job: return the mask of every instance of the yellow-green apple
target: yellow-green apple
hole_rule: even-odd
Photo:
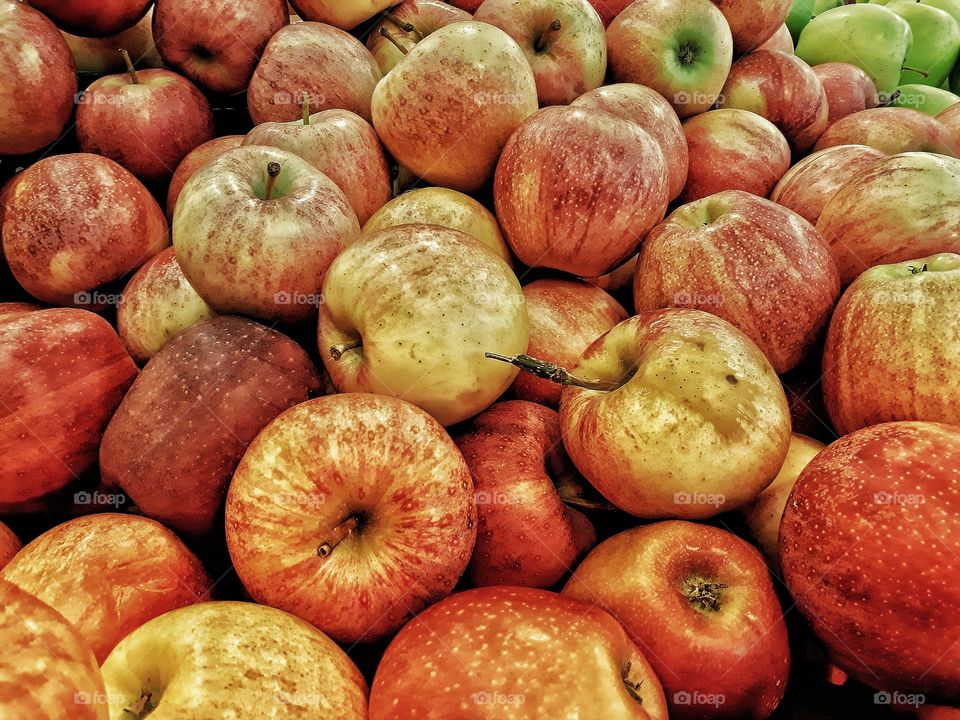
[[[597,12],[588,0],[486,0],[474,14],[474,19],[499,27],[519,44],[534,71],[540,105],[566,105],[579,96],[602,85],[607,70],[607,51],[604,27]]]
[[[376,132],[362,117],[346,110],[327,110],[311,115],[306,109],[301,120],[284,123],[264,123],[253,128],[244,139],[243,145],[259,145],[275,147],[298,155],[331,179],[344,193],[351,205],[361,225],[392,197],[392,182],[387,160]]]
[[[845,292],[832,318],[823,355],[823,390],[830,418],[839,433],[846,434],[867,426],[897,420],[920,420],[960,425],[960,356],[956,351],[960,338],[960,254],[946,253],[894,264],[875,266],[859,275]],[[933,333],[922,328],[935,328]]]
[[[457,22],[468,21],[472,18],[469,13],[441,0],[404,0],[383,14],[383,18],[371,27],[367,35],[366,45],[377,61],[384,75],[392,70],[419,41],[442,27]]]
[[[351,643],[392,635],[414,614],[452,591],[467,565],[475,543],[477,517],[472,479],[463,457],[443,428],[422,410],[398,398],[362,393],[346,393],[305,402],[276,417],[251,443],[230,484],[226,508],[226,536],[232,562],[247,591],[258,602],[291,612],[342,642]]]
[[[137,271],[124,289],[117,311],[117,328],[119,336],[134,360],[141,364],[145,363],[163,347],[170,339],[189,326],[213,316],[215,312],[200,296],[187,281],[177,261],[174,249],[168,248],[155,256]]]
[[[509,35],[491,25],[471,21],[454,23],[436,31],[420,42],[377,86],[373,95],[373,123],[384,144],[398,162],[429,183],[465,192],[477,191],[493,174],[497,159],[510,136],[524,120],[537,110],[537,88],[533,72],[522,50]]]
[[[635,309],[638,313],[669,307],[689,307],[710,312],[730,322],[757,344],[777,373],[784,373],[795,367],[815,344],[827,322],[841,291],[837,267],[825,242],[813,226],[791,210],[743,191],[725,191],[678,208],[646,237],[639,259],[634,286]]]
[[[153,6],[136,25],[114,35],[103,37],[86,37],[63,33],[79,71],[100,74],[117,72],[125,69],[125,62],[118,49],[126,50],[136,66],[143,68],[161,68],[163,63],[155,47],[152,27],[153,19]]]
[[[947,80],[960,54],[960,25],[949,12],[926,3],[902,0],[885,3],[886,8],[904,18],[910,25],[914,41],[906,53],[898,85],[915,83],[939,87]]]
[[[169,231],[163,212],[145,187],[129,172],[109,159],[91,154],[80,153],[54,156],[41,160],[20,173],[6,193],[2,229],[4,255],[17,281],[33,296],[48,303],[98,308],[105,304],[97,291],[100,286],[129,275],[154,255],[169,245]]]
[[[271,147],[246,146],[224,152],[197,171],[184,186],[176,206],[172,228],[177,258],[186,278],[206,302],[218,312],[243,314],[266,320],[293,323],[315,317],[320,287],[330,264],[340,251],[360,234],[359,222],[346,196],[333,181],[306,160],[294,154]]]
[[[474,589],[447,598],[416,617],[390,643],[377,669],[371,689],[370,720],[417,718],[421,720],[480,720],[497,716],[520,720],[575,717],[581,720],[667,720],[667,705],[660,682],[640,647],[630,639],[621,625],[604,610],[545,590],[505,586]]]
[[[57,27],[44,15],[18,0],[0,0],[0,105],[3,109],[3,121],[0,125],[0,155],[20,155],[38,150],[60,138],[72,116],[77,87],[76,67],[68,46]]]
[[[563,279],[548,278],[534,281],[522,288],[527,306],[530,327],[528,355],[565,367],[575,366],[584,350],[595,340],[628,317],[628,313],[614,298],[601,288],[586,283]],[[561,386],[528,373],[519,373],[511,388],[518,398],[557,408],[560,400]]]
[[[960,216],[957,212],[956,198],[960,196],[960,160],[929,153],[906,153],[878,160],[844,185],[825,206],[816,227],[829,244],[839,267],[842,283],[846,285],[868,268],[881,263],[898,263],[943,252],[960,252]]]
[[[960,102],[941,112],[936,119],[940,121],[950,134],[956,147],[960,148]]]
[[[186,155],[178,165],[170,181],[166,198],[166,212],[168,220],[172,221],[177,201],[184,185],[200,167],[219,156],[228,150],[240,147],[245,136],[241,135],[229,135],[213,139],[199,146]]]
[[[951,577],[927,569],[947,567],[960,549],[960,497],[955,491],[960,460],[960,428],[936,423],[896,422],[868,427],[845,436],[819,453],[802,471],[789,497],[780,526],[779,555],[786,585],[835,664],[855,678],[878,689],[935,696],[951,704],[960,701],[960,627],[949,611],[960,598]]]
[[[290,23],[286,0],[210,0],[200,3],[189,0],[157,0],[155,7],[154,29],[157,49],[166,64],[210,92],[221,94],[235,94],[245,90],[263,51],[272,35]]]
[[[292,0],[290,4],[301,18],[308,21],[318,21],[345,30],[349,30],[396,4],[396,0]]]
[[[792,0],[712,0],[723,14],[729,24],[733,39],[735,54],[742,55],[754,51],[771,38],[783,25],[791,9]]]
[[[830,62],[812,67],[813,71],[820,79],[826,94],[829,108],[828,127],[845,117],[864,110],[874,108],[880,103],[876,87],[869,74],[856,65],[842,62]]]
[[[810,149],[827,127],[829,110],[827,97],[820,79],[806,63],[794,55],[772,50],[757,50],[748,54],[733,65],[718,101],[719,107],[748,110],[764,117],[774,123],[782,132],[798,157]]]
[[[570,104],[574,106],[600,110],[636,123],[659,143],[667,164],[668,186],[668,195],[671,200],[678,196],[686,183],[688,166],[688,148],[680,121],[672,107],[661,95],[651,88],[631,83],[618,83],[598,88],[584,94]]]
[[[711,0],[636,0],[617,16],[607,29],[609,61],[614,80],[648,85],[671,103],[681,119],[705,112],[715,103],[730,70],[733,56],[733,40],[729,26],[722,13]]]
[[[427,411],[446,426],[470,418],[494,402],[512,382],[517,371],[483,358],[486,351],[510,354],[525,353],[528,347],[528,318],[523,292],[511,268],[483,244],[461,231],[439,226],[414,224],[388,228],[362,237],[335,260],[324,283],[318,333],[320,353],[334,386],[341,392],[371,392],[403,398]]]
[[[247,94],[248,111],[255,124],[290,121],[301,117],[302,96],[306,93],[311,113],[333,108],[349,110],[369,121],[371,117],[371,96],[382,75],[377,62],[361,42],[346,32],[319,22],[305,22],[286,26],[273,35],[266,47],[249,83]]]
[[[512,266],[512,257],[495,216],[480,203],[467,195],[447,188],[432,187],[413,190],[400,195],[384,205],[363,226],[363,234],[370,234],[378,230],[408,224],[420,224],[437,225],[461,231],[475,238]]]
[[[562,593],[606,610],[620,621],[637,646],[643,647],[664,688],[672,719],[681,720],[708,718],[767,718],[777,708],[786,688],[790,664],[788,639],[780,605],[762,556],[745,541],[721,529],[682,521],[666,521],[628,530],[606,540],[591,551],[566,583]]]
[[[921,84],[905,84],[898,87],[895,96],[890,104],[895,107],[905,107],[914,109],[936,118],[944,110],[960,102],[960,96],[944,89]]]
[[[639,125],[606,112],[580,107],[554,107],[541,110],[520,126],[505,146],[497,166],[494,187],[496,213],[507,240],[516,257],[528,266],[555,268],[578,276],[598,276],[611,271],[634,253],[645,235],[663,218],[668,204],[667,163],[659,143]]]
[[[851,114],[833,124],[822,134],[814,149],[818,150],[838,145],[860,144],[869,146],[888,154],[912,152],[929,152],[956,157],[960,154],[960,147],[943,124],[936,119],[916,110],[896,107],[878,107]]]
[[[770,200],[794,211],[811,223],[815,225],[827,203],[847,182],[856,177],[865,169],[877,161],[886,157],[884,153],[863,145],[839,145],[815,152],[796,163],[780,180],[770,195]]]
[[[56,611],[32,595],[0,579],[0,639],[5,650],[0,657],[0,715],[11,720],[22,718],[69,718],[73,720],[109,720],[108,708],[105,702],[104,683],[93,652],[74,627]]]
[[[102,37],[116,34],[133,26],[144,16],[152,3],[148,0],[29,0],[29,4],[36,8],[49,17],[62,29],[86,37]]]
[[[219,720],[223,718],[271,718],[278,720],[327,717],[339,720],[366,720],[367,689],[365,680],[348,656],[329,638],[312,626],[280,611],[246,602],[205,602],[165,613],[135,630],[116,647],[102,667],[112,720],[139,720],[149,717],[160,719],[177,717],[195,720]]]
[[[790,167],[791,153],[789,143],[780,130],[767,119],[753,112],[737,109],[720,109],[703,113],[684,122],[683,127],[689,150],[689,165],[686,185],[679,198],[680,202],[688,203],[725,190],[742,190],[765,198]]]
[[[171,531],[155,521],[133,515],[110,513],[99,513],[68,521],[49,530],[25,546],[3,570],[0,577],[34,595],[58,611],[73,624],[93,650],[99,663],[103,661],[120,640],[145,622],[170,610],[209,599],[211,582],[199,560]],[[90,495],[81,491],[75,499],[85,500]]]
[[[0,521],[0,572],[17,553],[21,549],[22,545],[16,534],[5,524]]]
[[[765,42],[756,49],[762,50],[772,50],[784,52],[790,54],[794,54],[794,43],[789,29],[786,24],[782,24],[778,30]]]
[[[128,73],[103,77],[96,80],[79,96],[76,122],[78,143],[82,152],[101,155],[117,162],[142,181],[150,183],[168,182],[180,161],[191,151],[214,137],[214,123],[210,104],[201,92],[186,78],[164,69],[134,70],[131,63]]]
[[[495,404],[479,415],[454,438],[473,477],[478,518],[477,541],[466,576],[474,586],[511,585],[549,588],[562,579],[583,553],[596,543],[596,534],[590,520],[576,508],[583,506],[582,485],[576,482],[577,475],[563,449],[557,411],[532,402],[513,400]]]
[[[290,338],[246,319],[223,315],[193,325],[174,337],[151,359],[118,408],[105,431],[99,454],[101,477],[107,486],[120,488],[144,515],[158,520],[178,531],[193,534],[205,533],[216,524],[230,478],[250,442],[265,425],[284,410],[306,400],[320,385],[308,355]]]

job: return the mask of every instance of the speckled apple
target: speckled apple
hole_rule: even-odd
[[[736,55],[744,55],[757,50],[781,28],[789,13],[792,5],[792,0],[711,0],[722,12],[730,27]]]
[[[22,548],[22,544],[16,534],[4,523],[0,522],[0,572],[17,553]]]
[[[960,147],[947,129],[939,120],[913,109],[892,107],[878,107],[853,113],[832,124],[822,135],[815,146],[816,150],[839,145],[862,144],[889,154],[912,152],[927,152],[956,157],[960,154]]]
[[[396,4],[396,0],[294,0],[290,4],[296,11],[299,16],[305,20],[325,23],[344,30],[349,30]]]
[[[861,68],[850,63],[834,62],[812,66],[813,71],[820,79],[828,100],[828,127],[849,115],[868,109],[875,108],[879,103],[879,96],[876,86],[870,76]]]
[[[441,0],[404,0],[390,10],[389,17],[385,17],[373,25],[367,33],[366,45],[376,59],[382,71],[386,74],[402,61],[406,53],[401,51],[393,42],[396,42],[408,52],[421,40],[437,30],[455,22],[469,21],[472,17],[469,13]],[[383,34],[380,30],[386,30],[390,35]]]
[[[193,175],[199,169],[228,150],[240,147],[245,136],[241,135],[228,135],[213,139],[199,146],[186,155],[178,165],[170,181],[166,198],[166,212],[168,220],[172,221],[178,199],[184,185]]]

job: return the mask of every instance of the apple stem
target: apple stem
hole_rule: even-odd
[[[301,96],[301,104],[303,125],[306,126],[310,125],[310,114],[311,116],[310,98],[308,92],[303,92]]]
[[[389,11],[385,11],[382,16],[396,26],[396,27],[405,32],[415,32],[415,27],[410,23],[404,22],[393,13]]]
[[[642,685],[642,680],[634,682],[630,678],[632,667],[632,662],[628,661],[623,669],[621,677],[629,695],[642,706],[643,702],[642,697],[640,693]]]
[[[407,49],[403,47],[403,46],[396,37],[391,34],[389,30],[385,27],[380,27],[379,34],[390,42],[404,55],[408,53]]]
[[[281,171],[281,166],[278,162],[270,161],[267,166],[268,180],[265,193],[265,200],[270,200],[272,198],[277,178]]]
[[[341,359],[344,354],[350,351],[362,348],[362,339],[352,341],[331,346],[329,352],[332,359],[337,361]]]
[[[325,558],[330,556],[335,548],[345,539],[352,534],[359,524],[359,520],[356,516],[350,515],[330,532],[330,537],[319,544],[317,550],[318,555]]]
[[[554,19],[546,32],[544,32],[535,44],[535,52],[543,52],[547,47],[547,41],[550,37],[561,29],[561,21],[558,19]]]
[[[126,66],[127,72],[133,85],[139,84],[138,76],[130,56],[126,49],[119,49]]]
[[[901,90],[897,89],[881,104],[881,107],[888,107],[892,105],[901,94]]]
[[[925,78],[929,77],[929,73],[925,71],[915,68],[908,66],[902,66],[901,69],[907,71],[916,73],[920,75]]]
[[[514,356],[508,356],[487,352],[484,357],[507,363],[539,377],[561,385],[578,387],[589,390],[610,391],[619,388],[620,384],[612,381],[596,380],[590,380],[577,377],[558,365],[537,359],[525,354]]]
[[[155,707],[150,706],[153,695],[150,691],[143,689],[138,699],[130,708],[126,708],[126,712],[128,712],[138,719],[146,717]]]
[[[923,273],[928,271],[928,265],[929,264],[925,263],[920,266],[908,266],[908,270],[914,275]]]
[[[728,586],[717,582],[711,582],[699,577],[695,577],[686,580],[683,584],[682,594],[701,611],[719,611],[722,590]]]
[[[618,511],[617,507],[610,503],[597,501],[593,501],[577,496],[566,496],[561,493],[560,498],[563,504],[573,508],[582,509],[595,510],[609,512]]]

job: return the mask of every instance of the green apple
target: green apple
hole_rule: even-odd
[[[960,102],[960,96],[946,90],[919,84],[905,84],[898,88],[899,93],[891,105],[898,107],[910,108],[935,117],[950,106]]]
[[[829,10],[843,6],[843,0],[814,0],[812,11],[812,17],[815,17]]]
[[[799,38],[800,34],[803,29],[811,20],[816,0],[794,0],[790,11],[785,21],[795,44]]]
[[[907,0],[896,0],[885,6],[891,11],[901,16],[909,23],[915,41],[906,54],[899,84],[920,84],[939,87],[949,75],[960,53],[960,24],[947,12],[934,7]]]

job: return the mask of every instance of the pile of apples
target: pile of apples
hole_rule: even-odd
[[[561,720],[960,717],[960,95],[960,0],[334,0],[0,0],[0,719],[5,720],[362,720]]]

